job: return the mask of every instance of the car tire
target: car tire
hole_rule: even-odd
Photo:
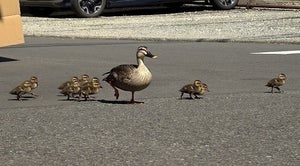
[[[27,8],[30,14],[34,16],[41,17],[47,17],[51,15],[53,13],[54,9],[45,7],[29,7]]]
[[[210,1],[212,4],[214,8],[222,10],[227,10],[235,8],[236,4],[237,6],[238,0],[210,0]]]
[[[106,5],[106,0],[71,0],[71,5],[73,10],[79,18],[80,17],[85,18],[96,17],[100,15],[103,11]]]

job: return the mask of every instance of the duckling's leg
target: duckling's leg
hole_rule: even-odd
[[[17,94],[17,100],[22,101],[21,99],[21,95],[19,94]]]
[[[78,95],[78,97],[77,101],[80,102],[81,102],[81,91]]]
[[[281,93],[281,89],[278,87],[273,87],[277,89],[279,93]]]
[[[274,87],[272,85],[271,89],[271,93],[274,93]]]
[[[145,102],[135,101],[134,98],[134,91],[132,91],[132,97],[129,103],[131,104],[135,104],[135,103],[139,104],[143,104]]]
[[[193,93],[189,93],[190,99],[193,99],[192,94]]]
[[[90,95],[85,94],[84,96],[85,100],[86,101],[91,98],[88,96]]]
[[[183,97],[184,93],[182,91],[181,96],[181,100]]]
[[[22,98],[22,92],[18,92],[20,93],[17,93],[17,100],[22,101],[21,96]]]

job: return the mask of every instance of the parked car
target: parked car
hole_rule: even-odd
[[[26,7],[31,14],[35,16],[49,16],[56,8],[67,9],[71,9],[80,17],[95,17],[100,16],[104,9],[113,8],[136,7],[147,6],[154,6],[163,5],[171,7],[179,7],[183,5],[183,4],[195,2],[197,0],[19,0],[21,7]],[[235,7],[239,0],[202,0],[203,2],[212,4],[215,8],[225,10],[231,9]]]

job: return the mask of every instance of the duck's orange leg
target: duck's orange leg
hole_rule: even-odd
[[[110,81],[109,83],[114,90],[115,92],[114,96],[115,96],[117,100],[119,97],[119,92],[115,85]]]

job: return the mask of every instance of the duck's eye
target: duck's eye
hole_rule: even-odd
[[[140,54],[141,53],[145,55],[149,54],[148,53],[148,52],[144,50],[140,50]]]

